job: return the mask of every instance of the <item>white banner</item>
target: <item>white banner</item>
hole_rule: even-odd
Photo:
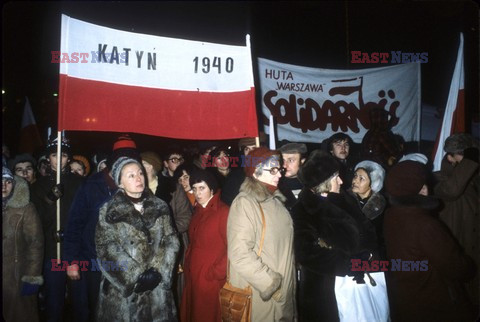
[[[229,92],[250,90],[253,86],[253,79],[251,55],[249,46],[234,46],[148,35],[117,30],[93,24],[62,15],[61,52],[52,52],[52,62],[60,62],[60,73],[73,77],[90,80],[126,85],[175,90],[217,92]]]
[[[414,63],[376,68],[356,70],[334,70],[314,68],[286,64],[260,58],[258,60],[263,118],[266,134],[269,130],[268,123],[269,116],[273,115],[277,125],[278,140],[287,140],[297,142],[312,142],[319,143],[337,132],[343,132],[349,135],[355,142],[360,143],[370,126],[369,113],[370,108],[380,107],[389,112],[393,132],[402,135],[406,141],[416,141],[420,139],[420,112],[421,100],[420,63]]]

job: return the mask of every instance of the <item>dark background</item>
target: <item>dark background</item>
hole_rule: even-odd
[[[62,13],[81,20],[117,29],[154,35],[239,45],[245,45],[245,34],[250,33],[254,66],[257,56],[286,63],[320,68],[349,69],[378,67],[386,64],[351,64],[351,51],[356,50],[369,53],[398,51],[428,54],[428,63],[422,64],[422,103],[438,107],[440,117],[446,103],[456,58],[460,31],[465,35],[465,80],[467,120],[478,120],[479,108],[479,61],[478,6],[472,1],[350,1],[272,2],[189,2],[183,1],[163,2],[77,2],[10,2],[3,5],[2,52],[3,78],[2,110],[3,140],[15,154],[25,99],[29,98],[42,138],[46,139],[48,126],[57,127],[57,98],[53,94],[58,93],[59,65],[51,62],[51,52],[60,50],[60,25]],[[92,148],[108,149],[116,135],[111,133],[68,131],[67,135],[80,152],[88,154]],[[141,149],[155,149],[165,143],[165,139],[133,134]]]

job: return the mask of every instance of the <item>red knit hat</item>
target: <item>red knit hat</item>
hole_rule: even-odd
[[[136,149],[136,145],[134,141],[132,140],[128,134],[124,134],[120,136],[114,144],[113,147],[113,151],[123,148],[131,148]]]
[[[257,165],[261,163],[265,163],[267,161],[273,156],[280,156],[279,152],[275,150],[271,150],[265,147],[260,147],[255,149],[246,156],[245,157],[245,173],[247,177],[252,177]],[[273,161],[272,159],[271,164],[272,167],[280,167],[279,161]]]

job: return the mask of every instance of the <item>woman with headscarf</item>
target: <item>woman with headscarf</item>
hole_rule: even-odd
[[[323,151],[317,150],[312,153],[299,172],[299,178],[305,186],[299,196],[299,201],[292,210],[292,214],[295,230],[295,253],[297,262],[301,265],[298,302],[300,321],[336,321],[345,320],[346,308],[354,314],[358,314],[358,319],[362,320],[363,308],[337,298],[337,282],[344,286],[349,281],[351,289],[365,286],[364,271],[355,271],[351,270],[352,260],[357,259],[368,262],[376,254],[376,240],[374,228],[365,216],[354,207],[349,207],[348,197],[339,191],[343,182],[339,176],[339,164],[331,155]],[[388,307],[388,301],[385,294],[384,301]]]
[[[30,200],[28,183],[21,177],[13,175],[7,168],[3,166],[2,171],[2,237],[3,241],[2,260],[3,270],[2,274],[3,316],[6,321],[38,321],[37,294],[39,286],[43,283],[42,270],[44,241],[40,218]]]
[[[189,245],[186,253],[184,269],[185,279],[185,286],[182,299],[180,320],[183,322],[192,321],[206,322],[211,321],[221,321],[219,298],[219,292],[226,280],[227,254],[227,245],[226,228],[229,208],[219,199],[218,184],[214,176],[206,170],[195,170],[190,177],[190,183],[196,199],[196,204],[193,216],[189,228]]]
[[[229,214],[227,227],[229,268],[229,282],[234,286],[241,289],[251,285],[252,291],[252,321],[293,321],[295,314],[295,269],[293,247],[293,222],[283,203],[286,199],[277,189],[278,182],[281,176],[280,153],[261,147],[252,151],[245,158],[245,171],[246,177],[237,196],[232,203]],[[260,256],[258,252],[261,241],[263,227],[265,227],[264,241]],[[262,216],[266,221],[263,225]]]
[[[179,248],[179,241],[171,217],[168,205],[162,200],[154,196],[146,185],[144,170],[139,161],[126,157],[121,157],[113,164],[111,174],[120,190],[101,208],[95,236],[97,254],[99,263],[109,262],[110,266],[101,266],[102,278],[96,318],[100,321],[177,321],[177,315],[172,290],[172,276]]]

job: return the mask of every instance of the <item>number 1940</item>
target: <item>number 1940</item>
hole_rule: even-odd
[[[213,57],[213,61],[211,58],[207,57],[199,58],[198,56],[193,59],[194,65],[194,72],[197,73],[199,72],[199,68],[201,68],[201,71],[206,74],[212,72],[218,71],[219,74],[222,73],[222,70],[228,73],[232,73],[234,66],[234,62],[233,58],[227,57],[223,62],[221,57]],[[201,59],[201,66],[199,66],[199,62]]]

